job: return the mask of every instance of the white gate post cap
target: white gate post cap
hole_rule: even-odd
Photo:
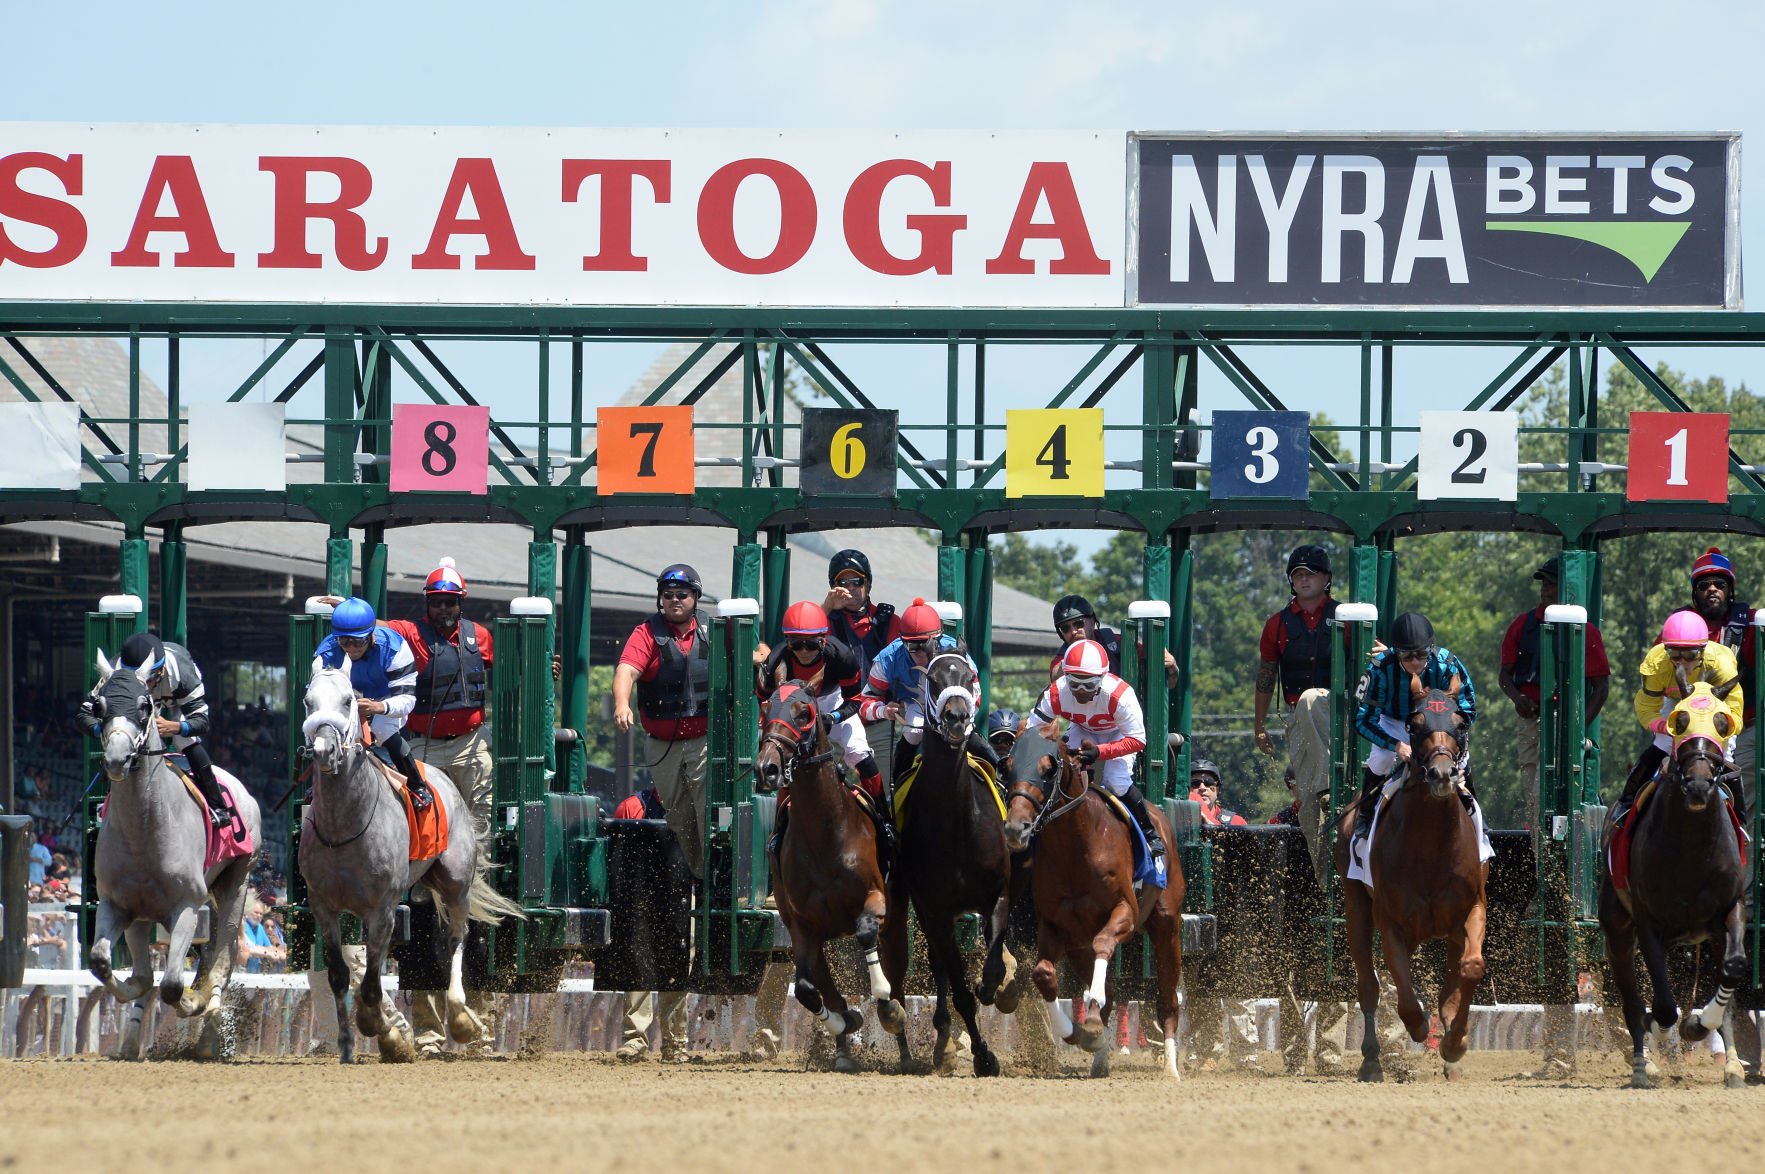
[[[1128,617],[1130,621],[1144,619],[1168,619],[1171,614],[1170,603],[1160,600],[1137,600],[1130,603],[1128,609]]]
[[[98,612],[105,614],[139,614],[145,609],[142,600],[133,594],[117,594],[103,596],[98,603]]]
[[[509,611],[511,616],[550,616],[553,612],[553,604],[551,599],[543,597],[525,596],[510,600]]]
[[[1378,618],[1378,609],[1375,604],[1363,602],[1344,602],[1338,604],[1333,617],[1338,623],[1367,622],[1376,622]]]
[[[931,605],[938,613],[944,623],[960,623],[963,617],[963,610],[961,604],[953,601],[941,601],[934,601]]]
[[[746,597],[736,597],[720,600],[717,606],[717,615],[721,618],[752,617],[760,615],[760,605],[757,599]]]
[[[1573,604],[1554,604],[1546,607],[1542,622],[1558,624],[1587,624],[1587,611],[1584,606]]]
[[[324,601],[326,597],[313,596],[306,598],[304,605],[304,614],[315,616],[331,616],[334,612],[334,605]]]

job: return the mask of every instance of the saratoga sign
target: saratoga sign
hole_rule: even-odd
[[[1126,199],[1121,133],[828,132],[0,124],[0,299],[606,305],[1120,306],[1123,300]]]
[[[1738,136],[1451,137],[1303,136],[1141,136],[1132,139],[1137,244],[1131,301],[1139,304],[1686,307],[1739,308]]]

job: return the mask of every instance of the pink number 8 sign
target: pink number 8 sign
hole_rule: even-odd
[[[390,488],[393,492],[442,491],[483,495],[487,493],[489,408],[480,406],[448,406],[429,404],[396,404],[393,413]]]

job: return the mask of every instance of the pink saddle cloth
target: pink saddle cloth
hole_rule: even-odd
[[[201,810],[204,824],[208,831],[205,849],[204,868],[205,873],[222,863],[243,856],[249,856],[255,852],[255,843],[248,829],[238,817],[227,827],[217,828],[213,825],[208,804],[185,770],[176,762],[169,761],[178,775],[187,792]],[[237,808],[237,799],[242,785],[231,776],[217,768],[216,779]],[[100,808],[99,817],[102,823],[108,809],[108,795]]]

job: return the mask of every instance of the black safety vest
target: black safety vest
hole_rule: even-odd
[[[1538,683],[1540,674],[1540,662],[1539,653],[1541,629],[1541,619],[1537,608],[1528,612],[1517,642],[1517,652],[1512,674],[1515,683],[1519,685]]]
[[[851,621],[851,613],[842,609],[829,613],[830,634],[857,656],[860,677],[867,675],[871,664],[890,641],[888,635],[896,608],[888,604],[873,605],[869,635],[862,638],[858,636]]]
[[[445,711],[482,709],[485,703],[487,676],[481,648],[476,639],[475,624],[462,618],[457,629],[459,639],[457,643],[438,634],[425,618],[416,622],[415,626],[427,649],[429,664],[418,676],[416,709],[418,713],[433,714]]]
[[[660,663],[653,679],[638,681],[639,708],[645,717],[659,721],[701,716],[707,712],[709,671],[708,634],[703,628],[695,628],[691,653],[682,653],[678,639],[659,613],[647,619]]]
[[[1290,604],[1280,613],[1286,637],[1278,662],[1283,694],[1296,696],[1308,690],[1330,687],[1331,666],[1330,621],[1339,602],[1335,599],[1327,597],[1322,606],[1322,614],[1315,629],[1308,628],[1303,617]]]
[[[1737,663],[1742,651],[1748,640],[1752,624],[1752,609],[1749,603],[1736,602],[1731,606],[1730,615],[1720,630],[1718,640],[1736,654]]]

